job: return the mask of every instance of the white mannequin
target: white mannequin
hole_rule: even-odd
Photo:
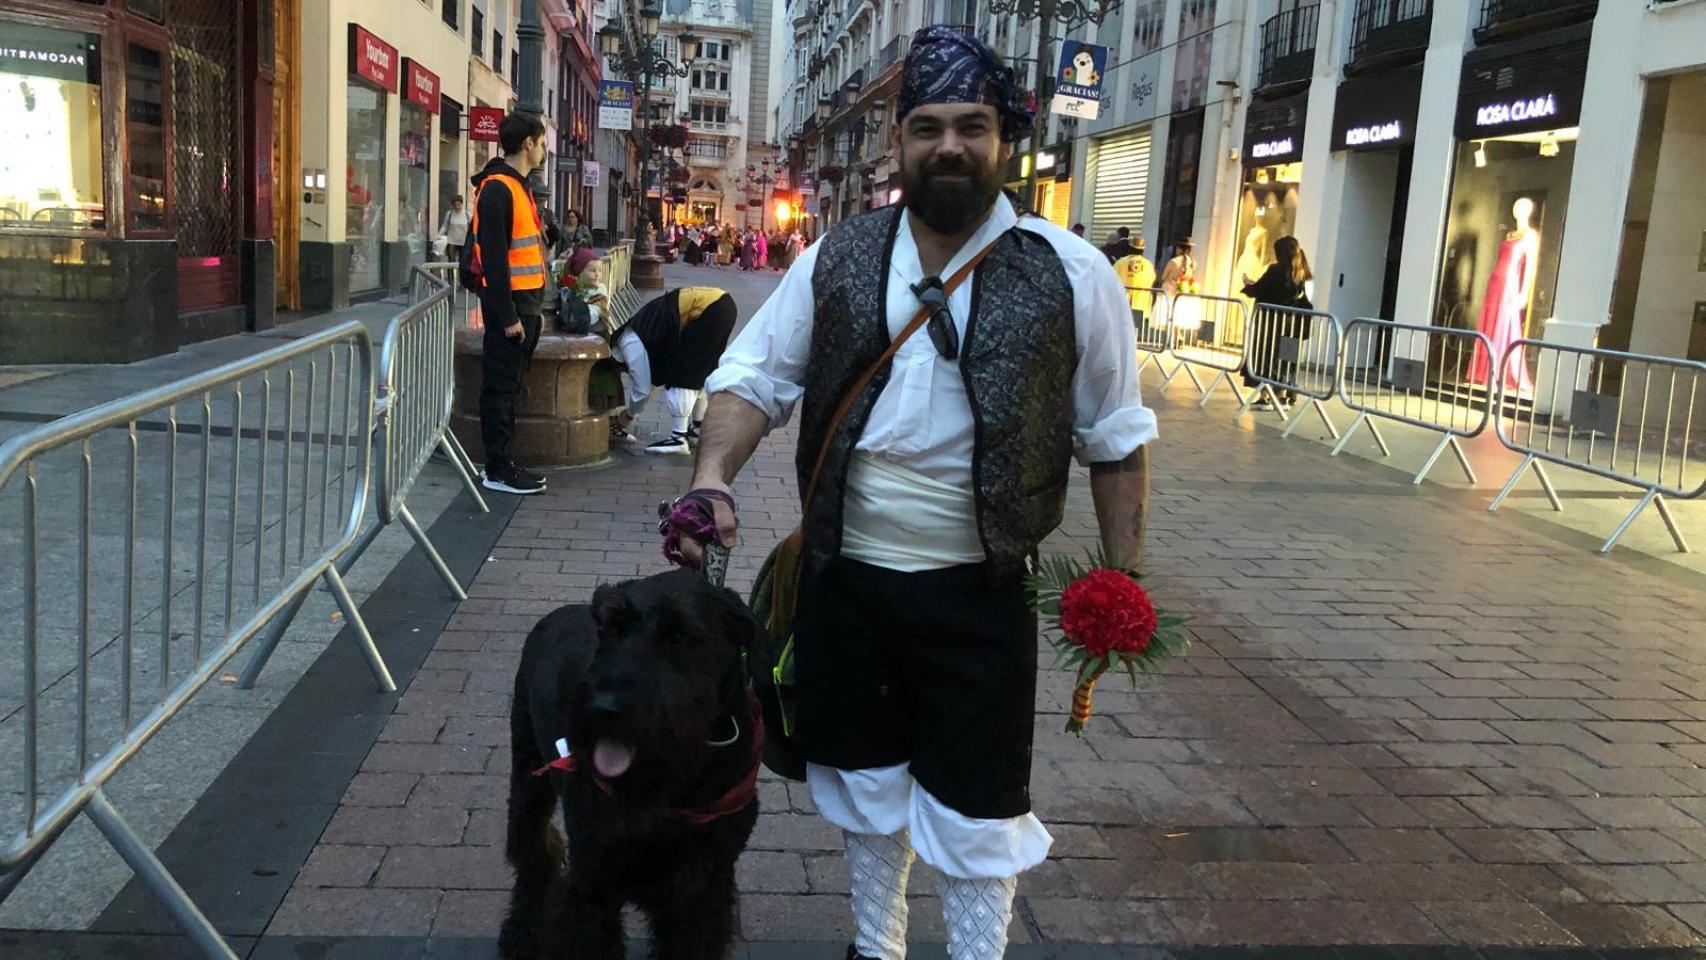
[[[1507,236],[1507,240],[1522,241],[1537,251],[1539,241],[1537,233],[1531,225],[1535,207],[1534,202],[1526,197],[1519,197],[1513,205],[1512,212],[1515,219],[1515,227]],[[1537,257],[1532,254],[1526,258],[1520,282],[1519,299],[1527,306],[1532,291],[1537,269]]]
[[[1238,277],[1235,289],[1254,283],[1261,277],[1272,258],[1268,248],[1268,232],[1262,225],[1255,225],[1249,230],[1237,266]]]

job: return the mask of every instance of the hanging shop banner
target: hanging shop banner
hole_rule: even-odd
[[[581,185],[585,187],[596,188],[600,187],[602,182],[602,168],[600,163],[593,161],[582,161],[581,178]]]
[[[1351,150],[1372,150],[1400,146],[1414,141],[1422,78],[1421,65],[1384,74],[1357,77],[1343,81],[1337,88],[1330,149],[1334,151]]]
[[[634,86],[632,82],[626,81],[602,80],[600,84],[599,97],[599,129],[627,131],[632,129],[634,94]]]
[[[505,114],[502,108],[482,107],[474,107],[469,110],[470,120],[470,140],[485,142],[498,142],[500,138],[500,127]]]
[[[1252,102],[1247,108],[1243,160],[1245,166],[1266,166],[1297,162],[1302,156],[1309,93],[1305,91],[1279,100]]]
[[[389,92],[397,92],[399,69],[398,51],[361,26],[351,22],[349,32],[349,69],[351,73]]]
[[[1455,133],[1460,140],[1481,139],[1573,127],[1579,124],[1591,29],[1591,22],[1476,49],[1466,56],[1461,80]]]
[[[1103,86],[1103,78],[1107,65],[1107,47],[1067,39],[1063,43],[1055,77],[1056,85],[1049,112],[1077,118],[1093,120],[1099,116]]]
[[[436,112],[440,106],[440,82],[438,76],[411,58],[404,58],[404,93],[408,101],[413,103],[430,112]]]

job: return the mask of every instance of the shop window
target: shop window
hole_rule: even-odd
[[[165,19],[165,6],[166,0],[127,0],[125,7],[130,12],[147,18],[157,23],[163,23]]]
[[[1274,166],[1255,167],[1248,170],[1238,215],[1237,248],[1231,285],[1233,294],[1240,295],[1243,286],[1257,281],[1275,259],[1272,246],[1279,238],[1295,235],[1302,167],[1299,162]]]
[[[347,154],[346,189],[347,193],[345,238],[351,249],[351,271],[349,290],[356,292],[380,288],[382,280],[381,266],[386,170],[384,158],[387,94],[352,79],[347,88]]]
[[[432,117],[429,112],[409,102],[404,102],[402,110],[399,138],[399,174],[398,237],[409,245],[411,263],[424,263],[428,231],[432,225],[428,222],[430,195],[432,185],[431,160]]]
[[[102,150],[101,50],[99,35],[2,21],[7,40],[0,48],[0,142],[0,229],[101,230],[106,226]]]
[[[1546,320],[1555,314],[1554,295],[1577,137],[1576,127],[1459,143],[1434,316],[1435,325],[1482,331],[1494,345],[1491,362],[1478,350],[1463,369],[1454,371],[1464,383],[1490,388],[1490,372],[1511,342],[1524,337],[1540,337]],[[1512,370],[1508,386],[1520,396],[1532,391],[1532,371]]]
[[[167,78],[164,52],[153,47],[131,43],[127,53],[126,126],[127,213],[129,230],[132,236],[166,232],[167,226],[168,159],[165,86]]]

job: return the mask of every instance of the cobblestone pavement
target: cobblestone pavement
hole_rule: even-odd
[[[1697,640],[1704,581],[1691,573],[1559,546],[1532,522],[1462,508],[1369,464],[1334,461],[1186,402],[1153,395],[1162,418],[1147,569],[1159,602],[1191,616],[1192,652],[1134,690],[1109,681],[1096,699],[1099,713],[1083,740],[1061,734],[1071,678],[1046,672],[1039,691],[1034,799],[1057,840],[1052,860],[1023,879],[1014,939],[1143,943],[1355,943],[1639,946],[1701,944],[1706,927],[1706,657]],[[636,458],[611,471],[554,477],[550,494],[524,502],[367,760],[269,932],[484,934],[495,928],[509,878],[499,858],[507,691],[521,638],[536,617],[607,579],[659,571],[652,508],[688,482],[687,459]],[[804,789],[774,780],[763,785],[764,816],[741,868],[743,934],[754,941],[845,939],[849,925],[838,833],[817,819]],[[739,482],[744,537],[730,582],[746,585],[769,546],[796,522],[789,432],[769,440]],[[1082,474],[1051,551],[1090,545],[1095,524]],[[942,939],[933,877],[917,880],[914,939]]]
[[[1605,558],[1560,542],[1545,520],[1466,508],[1455,492],[1409,486],[1406,476],[1231,421],[1226,398],[1199,410],[1186,390],[1158,397],[1151,378],[1147,394],[1161,416],[1146,580],[1162,606],[1191,616],[1192,651],[1134,689],[1108,680],[1096,697],[1097,715],[1082,740],[1061,733],[1071,682],[1067,673],[1045,672],[1039,685],[1034,803],[1057,840],[1051,860],[1023,878],[1013,937],[1035,956],[1137,956],[1072,944],[1487,945],[1614,948],[1706,945],[1706,653],[1699,641],[1706,577],[1626,550]],[[549,494],[524,500],[393,711],[268,925],[266,938],[491,938],[511,880],[501,857],[509,688],[523,635],[543,612],[585,597],[597,582],[663,570],[653,528],[656,502],[685,488],[689,460],[626,455],[615,469],[553,476]],[[740,868],[742,932],[752,943],[845,942],[850,928],[839,839],[797,785],[763,782],[763,818]],[[795,524],[791,430],[767,440],[737,486],[744,528],[730,583],[745,588],[769,547]],[[1078,550],[1095,539],[1087,479],[1077,472],[1065,524],[1044,549]],[[772,280],[669,269],[670,282],[723,282],[750,314]],[[914,940],[941,942],[936,878],[917,873]]]

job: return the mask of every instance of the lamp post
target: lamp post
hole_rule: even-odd
[[[1060,23],[1064,32],[1069,32],[1073,26],[1088,22],[1101,24],[1108,14],[1119,7],[1119,0],[985,0],[989,8],[996,15],[1016,14],[1021,21],[1036,21],[1039,34],[1035,71],[1035,91],[1039,110],[1046,111],[1054,85],[1051,50],[1052,39],[1049,31],[1051,23]],[[1047,116],[1037,122],[1030,134],[1026,203],[1027,208],[1034,208],[1037,183],[1037,161]]]
[[[698,40],[691,32],[683,32],[678,37],[682,55],[679,61],[662,56],[653,47],[661,25],[661,14],[655,3],[647,2],[639,11],[637,33],[631,33],[613,21],[598,31],[600,50],[608,60],[613,71],[633,79],[639,89],[640,161],[637,194],[642,218],[646,213],[646,202],[649,192],[651,87],[652,77],[682,78],[688,75],[692,62],[698,57]],[[636,226],[636,237],[643,232]]]

